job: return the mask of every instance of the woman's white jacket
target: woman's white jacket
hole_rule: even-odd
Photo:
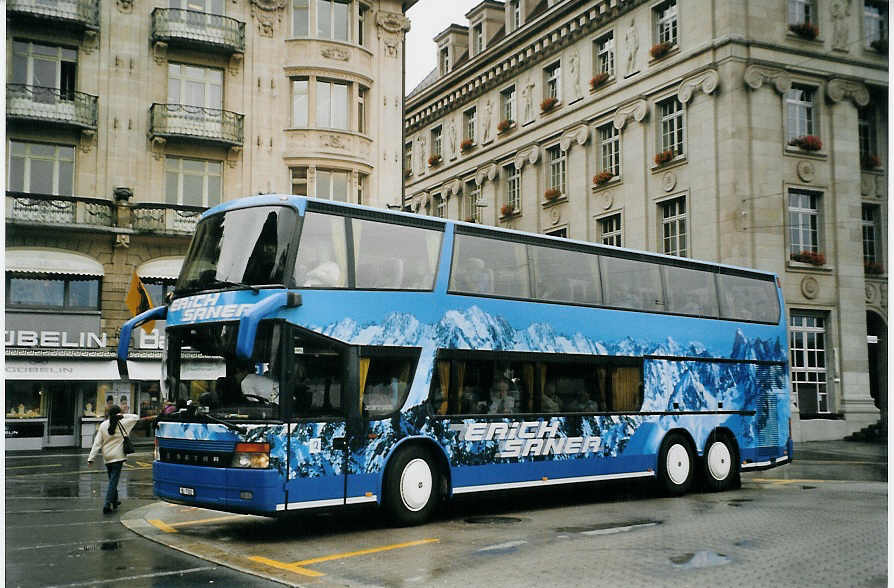
[[[123,449],[123,436],[120,429],[117,426],[113,436],[109,431],[109,421],[108,419],[101,423],[97,430],[91,450],[87,461],[92,462],[101,451],[105,464],[118,462],[126,459]],[[121,428],[128,434],[139,420],[139,416],[135,414],[128,414],[126,413],[121,415],[119,422]]]

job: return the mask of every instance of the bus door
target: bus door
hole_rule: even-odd
[[[347,392],[351,375],[355,371],[348,348],[335,344],[329,340],[290,326],[290,337],[286,352],[284,387],[287,392],[284,399],[289,403],[289,429],[285,510],[295,510],[344,504],[349,400]]]

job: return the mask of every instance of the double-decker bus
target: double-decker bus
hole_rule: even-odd
[[[117,357],[124,371],[132,329],[148,320],[165,319],[164,391],[180,408],[157,421],[154,493],[164,500],[226,511],[273,515],[311,508],[378,502],[401,524],[426,521],[439,501],[458,494],[618,479],[653,478],[669,495],[683,494],[697,482],[716,491],[738,486],[741,471],[775,467],[792,459],[785,314],[778,279],[770,273],[404,213],[284,195],[264,195],[229,202],[209,210],[201,217],[170,301],[131,320],[123,328]]]

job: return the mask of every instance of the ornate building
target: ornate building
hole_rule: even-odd
[[[877,422],[886,397],[888,84],[887,3],[873,0],[752,0],[745,2],[688,0],[484,1],[467,13],[468,26],[452,24],[436,37],[438,66],[406,99],[404,151],[405,207],[420,213],[767,270],[780,275],[787,305],[792,366],[795,440],[839,438]]]
[[[133,273],[139,274],[157,305],[173,283],[199,213],[221,202],[254,193],[288,192],[384,207],[401,203],[401,142],[382,140],[402,121],[403,37],[410,24],[404,13],[414,0],[156,0],[150,2],[82,0],[8,0],[7,27],[6,362],[6,436],[9,449],[88,443],[108,401],[127,404],[132,411],[149,414],[159,409],[160,351],[164,345],[160,329],[136,334],[129,381],[120,381],[114,357],[118,329],[130,315],[124,301]],[[206,376],[217,367],[197,364],[192,369]]]

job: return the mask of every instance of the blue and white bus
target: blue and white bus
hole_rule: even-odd
[[[311,508],[377,502],[400,524],[426,521],[439,501],[457,494],[617,479],[652,478],[669,494],[681,495],[698,482],[716,491],[738,486],[741,471],[774,467],[791,460],[786,324],[778,278],[770,273],[508,230],[285,195],[264,195],[229,202],[207,211],[199,222],[170,301],[129,321],[122,330],[118,364],[125,367],[131,331],[146,320],[165,319],[165,391],[181,408],[157,421],[154,490],[164,500],[226,511],[273,515]]]

